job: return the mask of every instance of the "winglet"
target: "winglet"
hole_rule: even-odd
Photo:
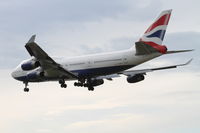
[[[33,35],[29,40],[27,43],[31,43],[35,42],[36,35]]]
[[[194,58],[191,59],[187,62],[184,64],[181,65],[187,65],[191,63],[193,59]]]
[[[177,65],[178,66],[184,66],[190,64],[192,62],[193,58],[191,59],[190,60],[183,64]]]
[[[34,56],[34,54],[32,50],[29,45],[35,42],[36,35],[32,35],[32,36],[26,44],[25,46],[27,50],[31,56]]]

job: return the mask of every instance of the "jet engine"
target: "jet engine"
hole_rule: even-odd
[[[137,74],[133,76],[128,76],[127,78],[127,82],[130,83],[134,83],[139,82],[145,79],[144,75],[142,74]]]
[[[29,60],[28,60],[22,63],[21,66],[22,70],[29,71],[27,70],[32,70],[40,66],[39,60],[38,62],[36,59],[31,59]]]
[[[39,78],[43,78],[45,76],[43,71],[34,71],[27,74],[27,79],[29,80],[33,80]]]
[[[98,86],[103,84],[104,82],[104,80],[102,79],[93,79],[95,80],[91,80],[91,85],[94,86]]]

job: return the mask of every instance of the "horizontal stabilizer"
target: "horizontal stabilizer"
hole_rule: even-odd
[[[194,51],[194,49],[190,49],[192,50],[183,50],[171,51],[167,51],[166,54],[172,54],[176,53],[189,52]]]

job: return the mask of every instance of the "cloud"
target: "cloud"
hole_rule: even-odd
[[[38,133],[48,133],[53,132],[51,130],[47,129],[39,129],[35,131]]]
[[[0,13],[1,18],[1,22],[7,22],[2,25],[3,29],[10,31],[14,29],[16,31],[24,30],[24,32],[29,32],[42,31],[49,28],[53,25],[59,23],[77,22],[100,21],[106,18],[118,18],[119,16],[123,16],[130,12],[136,14],[142,8],[138,8],[134,2],[138,2],[138,0],[134,1],[127,0],[126,2],[117,0],[113,0],[107,1],[100,1],[87,0],[83,1],[76,0],[76,1],[65,0],[51,1],[34,1],[30,0],[28,1],[6,1],[8,2],[3,1],[1,11],[5,13]],[[135,10],[136,13],[132,12]],[[142,17],[145,18],[147,17]]]
[[[89,129],[92,130],[89,132],[96,132],[95,128],[96,129],[97,128],[100,130],[97,132],[102,132],[102,131],[106,132],[110,131],[121,132],[122,130],[127,131],[131,129],[125,129],[125,130],[121,128],[125,126],[126,125],[134,125],[134,124],[138,125],[140,125],[145,116],[139,115],[137,115],[126,113],[124,114],[111,115],[110,118],[106,119],[103,119],[91,121],[83,121],[72,123],[66,126],[65,129],[67,131],[78,132],[85,131]],[[135,123],[133,124],[130,123],[133,122],[134,119]],[[105,128],[100,128],[100,127],[104,127]],[[115,127],[112,126],[115,125]],[[137,121],[137,123],[135,122]],[[114,128],[116,129],[113,129]]]
[[[116,99],[107,99],[105,100],[96,102],[92,104],[82,104],[82,103],[79,105],[68,105],[64,107],[58,107],[54,110],[49,111],[45,114],[48,116],[54,116],[61,115],[65,112],[72,111],[85,111],[102,110],[110,110],[114,109],[128,106],[131,103],[127,102],[123,103],[124,102],[116,101]]]

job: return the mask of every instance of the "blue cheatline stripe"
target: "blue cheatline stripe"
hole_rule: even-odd
[[[104,75],[116,73],[130,68],[134,67],[134,65],[124,65],[122,66],[112,66],[108,67],[94,68],[79,70],[74,70],[70,72],[74,73],[78,73],[78,76],[83,77],[91,76]]]
[[[120,66],[112,66],[108,67],[94,68],[86,69],[78,70],[74,70],[70,72],[78,74],[79,77],[87,78],[88,77],[94,77],[100,75],[106,75],[115,73],[131,68],[135,66],[133,65],[124,65]],[[39,78],[33,79],[30,81],[29,80],[28,78],[27,80],[27,76],[22,76],[20,77],[16,77],[17,80],[23,81],[33,82],[38,82],[48,80],[52,80],[47,78],[43,79]]]
[[[161,39],[162,41],[164,38],[164,37],[166,30],[159,30],[155,32],[147,36],[147,37],[151,38],[152,37],[156,37]]]
[[[21,77],[16,77],[14,78],[20,81],[27,81],[27,77],[25,76],[19,76]]]

